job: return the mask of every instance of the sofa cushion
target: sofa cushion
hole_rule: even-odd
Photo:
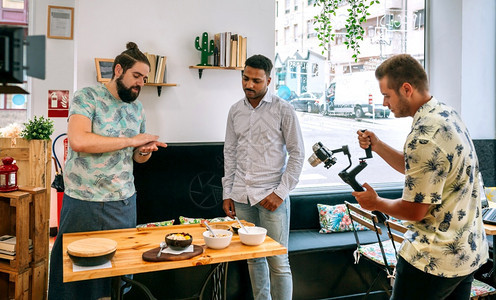
[[[353,203],[357,203],[355,197],[351,195],[351,190],[335,191],[331,192],[327,191],[306,193],[293,193],[290,197],[291,207],[290,230],[311,229],[315,229],[319,231],[320,227],[317,208],[317,204],[333,205],[342,204],[346,201]],[[396,199],[402,197],[402,191],[400,187],[395,189],[376,189],[379,196],[390,199]]]
[[[351,222],[351,219],[346,208],[345,204],[340,204],[332,206],[328,205],[321,204],[317,204],[319,215],[319,219],[321,228],[318,233],[330,233],[352,231],[353,229]],[[354,227],[357,231],[368,230],[366,227],[356,222],[352,222]],[[355,205],[359,206],[358,204]]]
[[[321,234],[316,230],[293,230],[290,232],[289,239],[288,252],[294,253],[298,252],[312,252],[332,249],[333,251],[337,251],[345,249],[354,249],[357,247],[355,237],[353,232],[341,232],[330,234]],[[374,231],[362,231],[358,233],[360,243],[365,244],[377,242],[377,237]]]

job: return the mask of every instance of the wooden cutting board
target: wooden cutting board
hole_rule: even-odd
[[[92,257],[105,255],[111,253],[115,251],[117,246],[117,242],[111,239],[105,238],[85,238],[73,242],[68,245],[67,250],[69,254],[80,257]]]
[[[158,252],[160,251],[160,247],[155,248],[147,251],[142,254],[142,259],[146,261],[152,262],[169,261],[173,261],[189,259],[193,257],[197,256],[203,253],[203,249],[201,246],[197,245],[193,245],[193,252],[187,252],[179,254],[162,253],[160,257],[157,257]]]

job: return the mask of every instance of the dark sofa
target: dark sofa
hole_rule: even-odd
[[[364,260],[355,266],[352,255],[357,246],[352,232],[325,234],[318,233],[320,227],[317,207],[318,203],[331,205],[342,204],[345,200],[355,202],[350,189],[346,191],[297,194],[291,194],[291,215],[289,249],[289,256],[293,274],[294,290],[294,299],[358,299],[366,290],[379,271]],[[211,218],[225,215],[222,210],[222,197],[221,178],[223,174],[223,144],[174,144],[153,154],[149,162],[141,165],[135,164],[135,180],[138,198],[138,223],[143,223],[175,219],[179,225],[179,216]],[[186,299],[198,293],[203,282],[214,266],[208,265],[199,267],[140,274],[135,274],[134,279],[146,284],[157,299]],[[239,261],[228,264],[227,299],[251,299],[252,297],[246,261]],[[374,286],[372,294],[368,299],[388,299],[381,286],[389,284],[383,275]],[[397,198],[401,196],[401,189],[378,190],[381,196],[389,198]],[[369,231],[362,231],[360,235],[360,241],[365,243],[375,241],[375,235]],[[124,299],[143,299],[143,294],[137,289],[133,288]]]

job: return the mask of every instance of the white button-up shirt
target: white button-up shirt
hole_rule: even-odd
[[[228,117],[224,148],[224,161],[225,175],[222,179],[223,189],[223,199],[230,199],[234,201],[254,205],[273,192],[284,200],[292,189],[296,186],[302,169],[304,158],[304,145],[301,131],[296,114],[292,106],[287,102],[267,91],[257,107],[254,109],[246,97],[237,102],[231,107]]]

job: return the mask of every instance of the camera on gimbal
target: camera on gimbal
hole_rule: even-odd
[[[312,147],[313,153],[308,159],[308,161],[314,168],[321,163],[324,163],[324,167],[328,169],[338,161],[333,155],[333,154],[341,152],[348,157],[349,165],[344,169],[338,173],[339,177],[346,183],[352,187],[356,191],[364,191],[363,187],[357,182],[355,178],[357,174],[363,170],[367,165],[365,160],[372,157],[372,153],[370,145],[366,150],[365,148],[366,156],[359,159],[359,164],[350,171],[348,173],[348,169],[352,166],[351,157],[348,146],[346,144],[340,148],[330,150],[326,147],[320,142],[316,142]],[[378,211],[373,211],[374,214],[379,218],[379,222],[383,222],[387,219],[386,215]]]
[[[330,150],[326,147],[319,141],[312,146],[313,154],[308,158],[308,162],[314,167],[318,165],[323,162],[324,163],[324,167],[328,169],[338,161],[333,155],[333,154],[341,152],[348,157],[349,165],[345,169],[338,173],[338,174],[343,181],[348,184],[356,191],[363,191],[362,186],[357,182],[355,178],[357,174],[363,170],[367,165],[364,159],[372,158],[372,155],[370,147],[366,149],[366,157],[360,158],[359,165],[354,168],[349,172],[348,171],[352,164],[351,160],[351,156],[347,144],[338,149]]]

